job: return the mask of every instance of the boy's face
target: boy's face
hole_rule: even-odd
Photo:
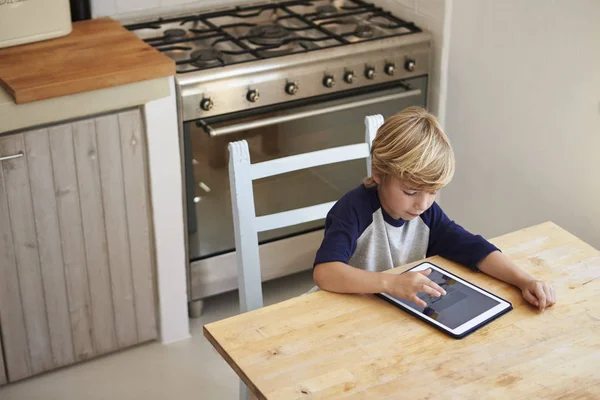
[[[420,190],[416,190],[401,180],[392,176],[387,176],[384,180],[375,174],[373,174],[373,178],[378,184],[377,188],[379,199],[385,211],[394,219],[412,220],[428,209],[434,202],[437,192],[432,192]]]

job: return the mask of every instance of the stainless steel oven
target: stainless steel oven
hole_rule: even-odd
[[[213,11],[191,12],[143,21],[135,21],[126,27],[152,46],[176,61],[176,85],[185,165],[188,242],[190,264],[188,293],[190,302],[237,288],[237,284],[227,165],[227,143],[244,138],[250,143],[252,163],[280,157],[364,141],[364,117],[370,114],[390,115],[410,105],[426,106],[427,82],[430,66],[431,34],[371,3],[361,0],[292,0],[273,1],[241,7],[228,7]],[[257,215],[272,213],[337,199],[344,193],[359,184],[366,174],[366,164],[357,161],[311,169],[256,181],[254,188]],[[262,273],[265,280],[311,268],[315,252],[322,238],[322,221],[264,233],[259,236]]]

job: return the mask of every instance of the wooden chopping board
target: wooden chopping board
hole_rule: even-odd
[[[156,50],[109,17],[91,20],[74,22],[72,33],[60,38],[24,45],[0,49],[0,83],[14,99],[16,103],[20,104],[136,82],[168,76],[175,75],[175,62]]]

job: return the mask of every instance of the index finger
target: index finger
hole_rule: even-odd
[[[424,281],[423,283],[433,289],[439,292],[440,294],[445,295],[446,293],[446,291],[440,286],[439,285],[428,278],[426,277],[423,278],[427,281]]]

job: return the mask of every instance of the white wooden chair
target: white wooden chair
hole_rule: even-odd
[[[242,313],[263,307],[262,284],[258,243],[258,232],[266,231],[299,224],[325,218],[335,201],[283,212],[256,217],[252,181],[263,178],[303,169],[362,158],[366,158],[368,176],[371,172],[371,161],[370,154],[371,144],[378,129],[384,123],[381,114],[365,117],[365,143],[343,146],[281,158],[255,164],[251,164],[247,141],[243,140],[229,143],[228,147],[230,154],[229,169],[236,251],[240,306],[240,313]],[[243,381],[240,387],[240,399],[247,399],[249,394]]]

